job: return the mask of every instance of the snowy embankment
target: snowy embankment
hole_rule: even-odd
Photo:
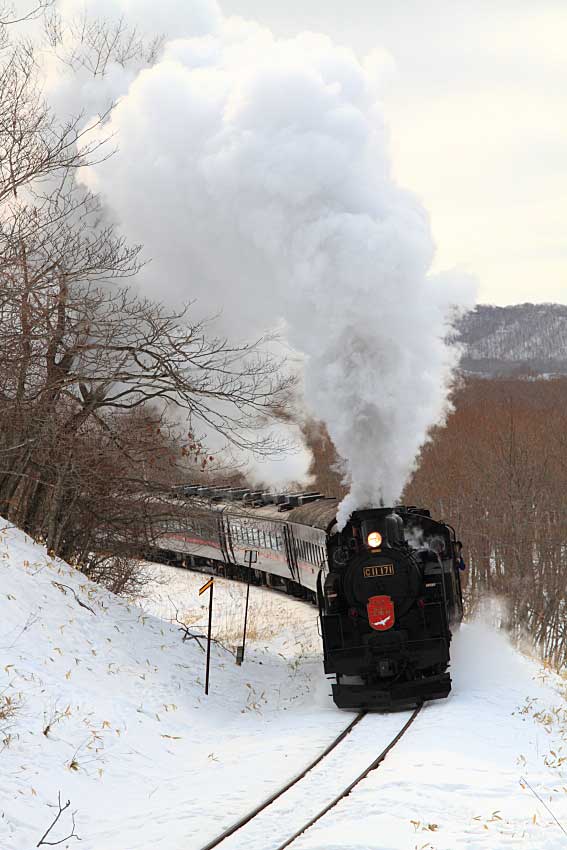
[[[0,850],[28,850],[36,845],[55,816],[58,793],[71,802],[47,840],[57,841],[70,833],[72,810],[83,850],[196,850],[297,772],[346,725],[351,717],[334,709],[320,663],[315,609],[253,587],[251,595],[251,638],[243,667],[235,667],[233,655],[217,646],[213,652],[210,696],[203,694],[204,656],[196,641],[182,642],[179,627],[112,596],[63,563],[54,560],[17,530],[2,524],[0,534],[0,657],[3,703],[8,695],[15,709],[12,717],[0,722],[4,742],[0,754]],[[450,700],[427,707],[383,765],[344,802],[294,844],[297,848],[391,850],[522,847],[552,850],[566,845],[567,838],[526,784],[545,801],[561,823],[567,824],[567,800],[562,733],[567,721],[557,679],[515,653],[504,641],[481,626],[468,626],[455,640],[454,671],[455,688]],[[156,566],[156,573],[173,577],[168,586],[157,582],[146,608],[167,618],[178,614],[198,631],[206,620],[205,599],[196,596],[203,577]],[[217,581],[215,631],[228,646],[237,642],[245,587]],[[364,719],[365,729],[345,750],[356,755],[356,766],[375,755],[375,745],[389,720],[375,716]],[[230,848],[268,850],[272,845],[268,828],[242,844],[233,836]],[[287,803],[273,813],[273,819],[285,820]]]

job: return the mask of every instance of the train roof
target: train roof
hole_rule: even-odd
[[[188,510],[217,513],[254,520],[264,520],[303,525],[330,533],[335,523],[339,500],[335,497],[330,497],[317,493],[276,494],[259,491],[255,492],[243,489],[214,487],[204,488],[190,485],[186,488],[176,488],[179,494],[176,500],[178,505],[179,496],[183,497]],[[402,516],[405,525],[420,525],[423,529],[430,528],[442,529],[445,525],[448,531],[453,529],[441,521],[433,519],[427,509],[411,506],[398,505],[387,510],[392,510]],[[183,493],[183,489],[189,492]]]
[[[280,506],[273,503],[252,506],[241,501],[227,501],[192,495],[185,500],[186,509],[192,509],[198,512],[221,512],[227,515],[266,520],[295,523],[321,529],[327,531],[335,521],[338,502],[337,498],[320,496],[315,500],[299,506],[282,510]]]
[[[296,507],[287,512],[286,519],[291,522],[310,526],[315,528],[319,528],[328,533],[336,520],[336,516],[338,505],[338,499],[331,497],[327,497],[307,504]]]

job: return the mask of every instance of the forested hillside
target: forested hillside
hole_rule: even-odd
[[[444,428],[437,429],[431,442],[425,447],[417,470],[405,493],[405,499],[414,504],[424,504],[455,526],[465,545],[467,558],[466,593],[469,609],[486,606],[488,597],[497,596],[505,601],[504,625],[519,639],[529,635],[547,659],[563,664],[567,655],[567,634],[565,630],[565,576],[567,572],[565,494],[567,486],[567,379],[545,381],[503,380],[471,380],[457,393],[454,410]]]
[[[461,366],[468,372],[489,376],[519,374],[529,372],[540,374],[567,374],[567,305],[557,304],[527,304],[502,307],[487,305],[479,305],[461,319],[457,325],[456,338],[465,346]]]

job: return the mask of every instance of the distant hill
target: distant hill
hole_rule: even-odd
[[[464,352],[461,362],[462,368],[467,372],[486,376],[511,375],[529,372],[539,375],[558,374],[567,374],[567,305],[545,303],[541,304],[525,304],[502,307],[487,305],[479,305],[460,319],[456,326],[456,339],[464,345]]]

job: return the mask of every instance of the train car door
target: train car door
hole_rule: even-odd
[[[296,555],[296,547],[293,532],[289,525],[283,525],[283,534],[286,556],[288,564],[293,581],[301,585],[301,578]]]

